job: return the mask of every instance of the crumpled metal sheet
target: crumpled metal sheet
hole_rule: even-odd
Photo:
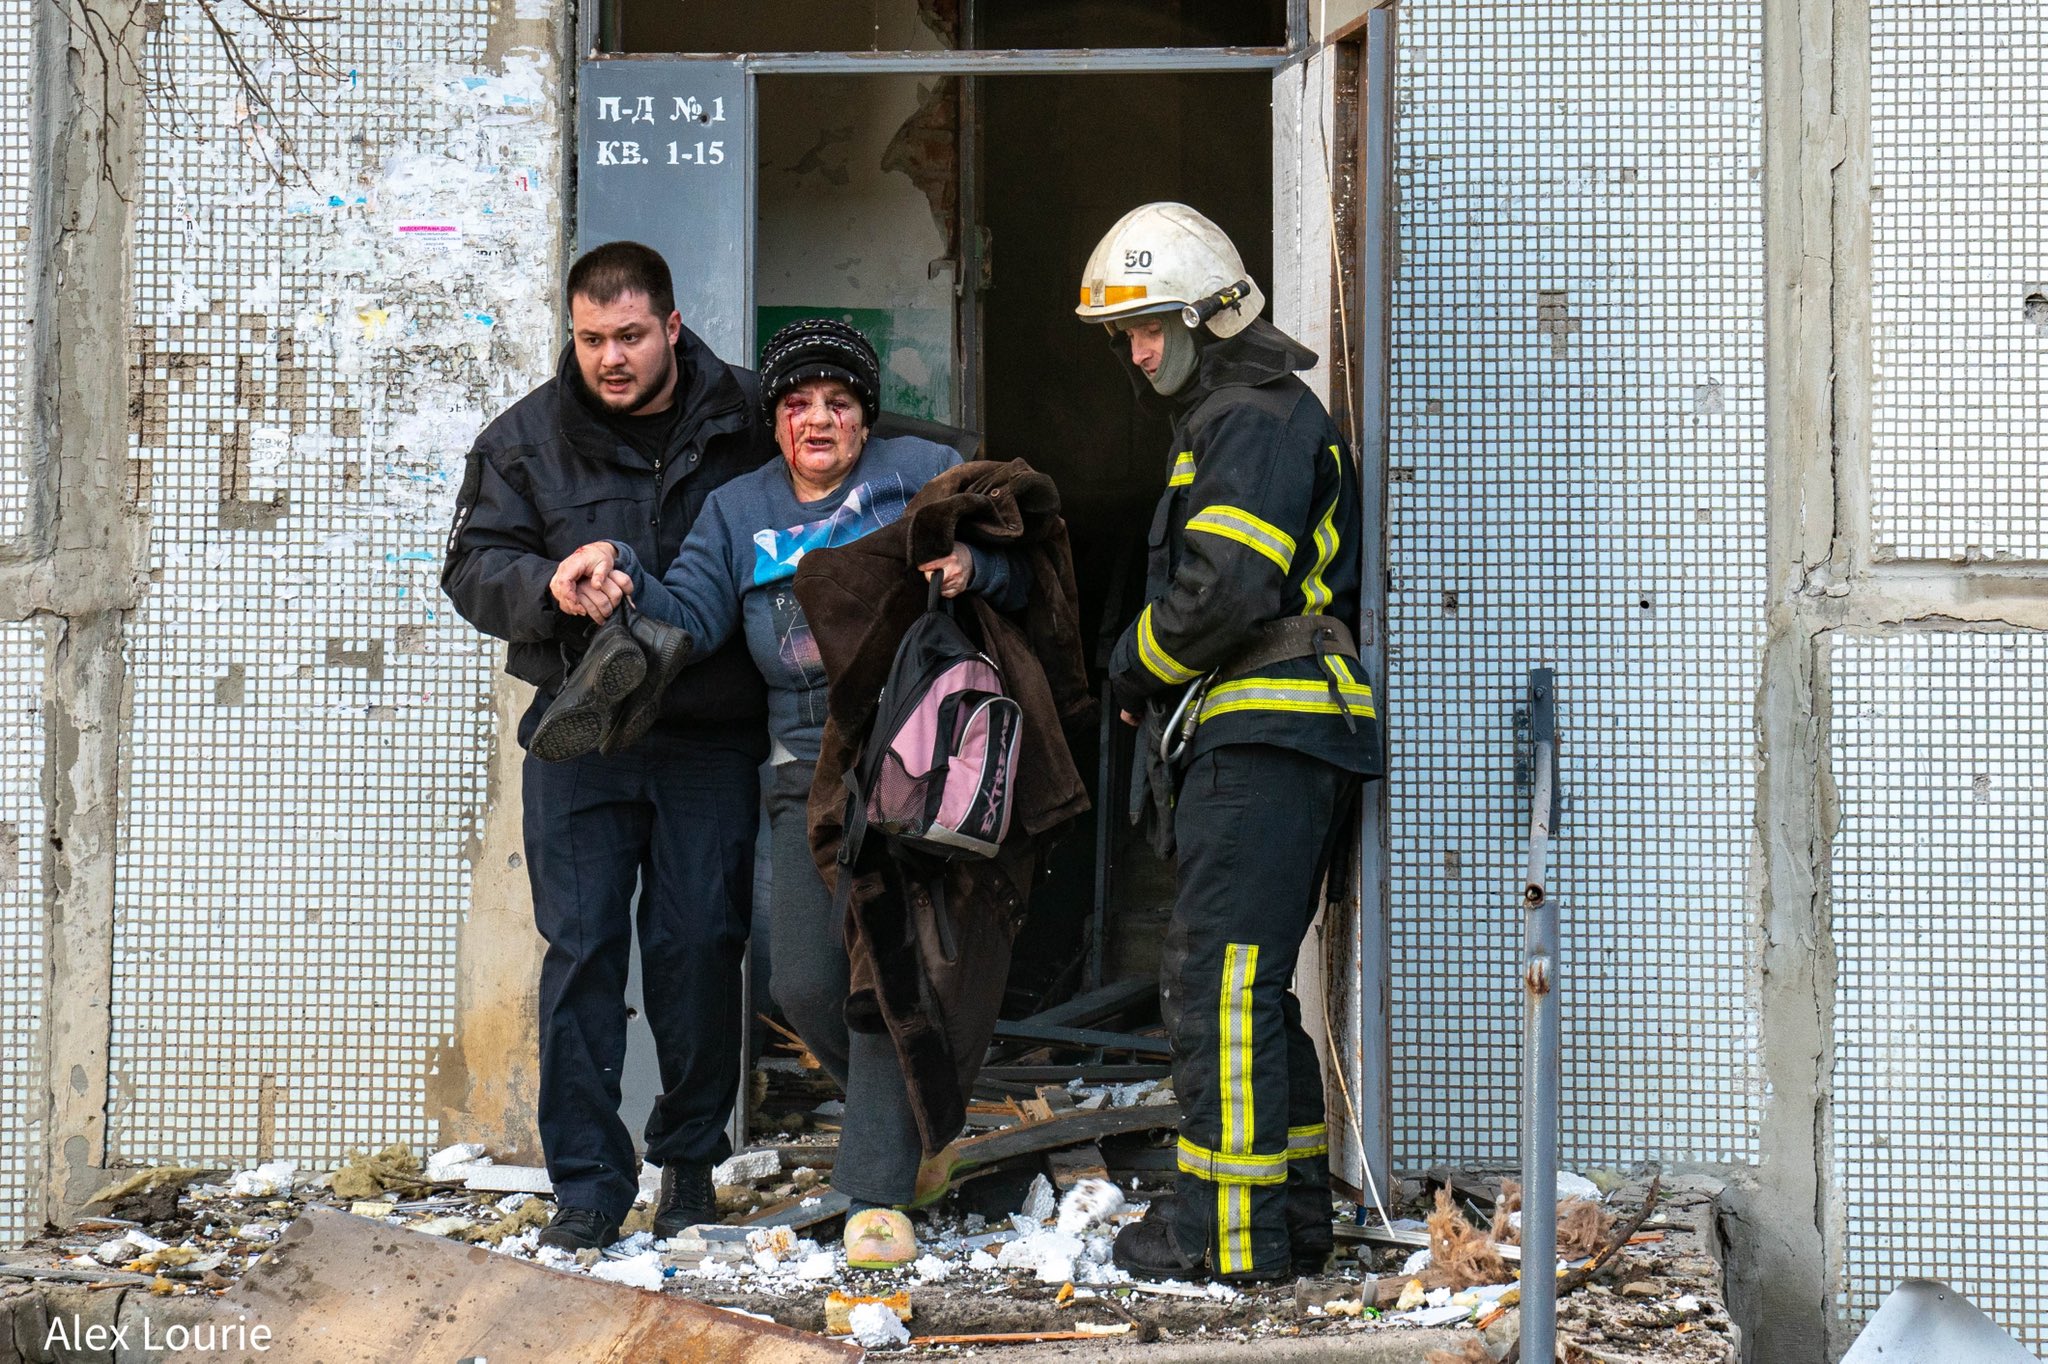
[[[546,1269],[511,1257],[314,1206],[285,1230],[279,1243],[219,1303],[224,1318],[267,1327],[272,1335],[262,1359],[395,1364],[487,1358],[491,1364],[746,1364],[836,1364],[865,1357],[860,1347],[718,1309],[671,1294],[655,1293]],[[239,1364],[253,1357],[247,1349],[179,1352],[179,1364]]]
[[[1934,1280],[1906,1280],[1888,1296],[1840,1364],[1977,1364],[2039,1364],[2037,1358],[1954,1290]]]

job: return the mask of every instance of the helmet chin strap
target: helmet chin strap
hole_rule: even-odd
[[[1192,330],[1178,323],[1179,318],[1170,318],[1162,330],[1163,345],[1161,360],[1156,370],[1146,378],[1161,396],[1171,396],[1181,391],[1193,376],[1199,357],[1199,348]]]

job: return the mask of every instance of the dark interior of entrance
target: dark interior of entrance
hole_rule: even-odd
[[[1101,628],[1102,655],[1140,603],[1145,529],[1164,483],[1171,431],[1166,406],[1148,393],[1140,397],[1100,325],[1083,325],[1072,315],[1084,264],[1100,236],[1128,209],[1155,198],[1188,201],[1219,223],[1243,251],[1253,277],[1270,282],[1271,202],[1270,81],[1263,73],[1002,78],[981,81],[982,132],[981,221],[988,231],[990,266],[981,312],[983,427],[992,456],[1024,458],[1056,478],[1074,546],[1084,621]],[[1110,817],[1112,870],[1103,977],[1152,974],[1172,890],[1171,875],[1133,834],[1123,815],[1131,742],[1120,724],[1111,726],[1107,789],[1097,789],[1095,821]],[[1050,1001],[1076,987],[1088,972],[1081,958],[1094,898],[1098,828],[1090,823],[1058,850],[1053,879],[1034,896],[1031,924],[1020,938],[1012,975],[1013,1005]],[[1097,732],[1074,736],[1076,757],[1091,777],[1104,771]]]
[[[1095,241],[1127,210],[1150,199],[1183,199],[1215,219],[1241,247],[1253,278],[1271,280],[1270,78],[1262,73],[994,75],[975,79],[825,74],[764,75],[758,82],[757,331],[763,336],[794,316],[826,311],[862,325],[884,355],[884,409],[981,432],[988,457],[1025,459],[1057,480],[1073,543],[1084,621],[1101,637],[1092,661],[1099,669],[1113,636],[1134,615],[1142,587],[1145,528],[1164,481],[1171,425],[1163,403],[1136,390],[1103,329],[1073,316],[1082,270]],[[1071,735],[1076,758],[1095,791],[1097,812],[1060,844],[1017,945],[1006,1012],[1018,1017],[1099,981],[1152,976],[1172,892],[1171,872],[1133,834],[1124,816],[1129,734],[1114,726],[1106,764],[1098,728]],[[1110,857],[1104,950],[1090,951],[1103,855]]]

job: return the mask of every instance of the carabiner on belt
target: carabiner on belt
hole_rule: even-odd
[[[1216,674],[1212,671],[1196,679],[1188,685],[1161,733],[1159,751],[1160,760],[1169,767],[1178,763],[1193,738],[1199,723],[1201,703]]]

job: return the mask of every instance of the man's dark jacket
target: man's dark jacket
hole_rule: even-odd
[[[914,566],[944,555],[956,540],[1020,552],[1030,575],[1030,594],[1023,612],[1006,616],[972,593],[954,601],[964,629],[978,637],[1023,711],[1011,831],[996,857],[943,863],[941,905],[923,884],[883,872],[880,834],[869,837],[852,887],[845,931],[852,975],[847,1019],[856,1030],[889,1032],[901,1060],[926,1153],[935,1152],[960,1131],[970,1090],[994,1029],[1014,940],[1051,839],[1090,804],[1063,729],[1090,720],[1094,704],[1085,669],[1070,548],[1053,481],[1022,462],[978,461],[949,469],[925,485],[900,520],[843,547],[811,551],[793,582],[830,680],[828,716],[808,810],[811,849],[827,884],[836,886],[846,798],[842,777],[855,761],[903,634],[926,608],[926,584]]]
[[[572,345],[564,348],[556,374],[484,428],[471,451],[444,560],[442,587],[463,617],[484,632],[509,641],[506,671],[540,689],[531,717],[546,707],[588,640],[590,621],[560,612],[547,586],[560,561],[584,543],[609,539],[626,542],[655,572],[671,563],[710,491],[773,455],[772,437],[758,415],[758,379],[751,371],[726,364],[686,327],[677,342],[679,420],[664,454],[651,461],[598,417],[585,393]],[[661,729],[725,741],[765,735],[765,690],[741,638],[679,673],[664,699]]]

